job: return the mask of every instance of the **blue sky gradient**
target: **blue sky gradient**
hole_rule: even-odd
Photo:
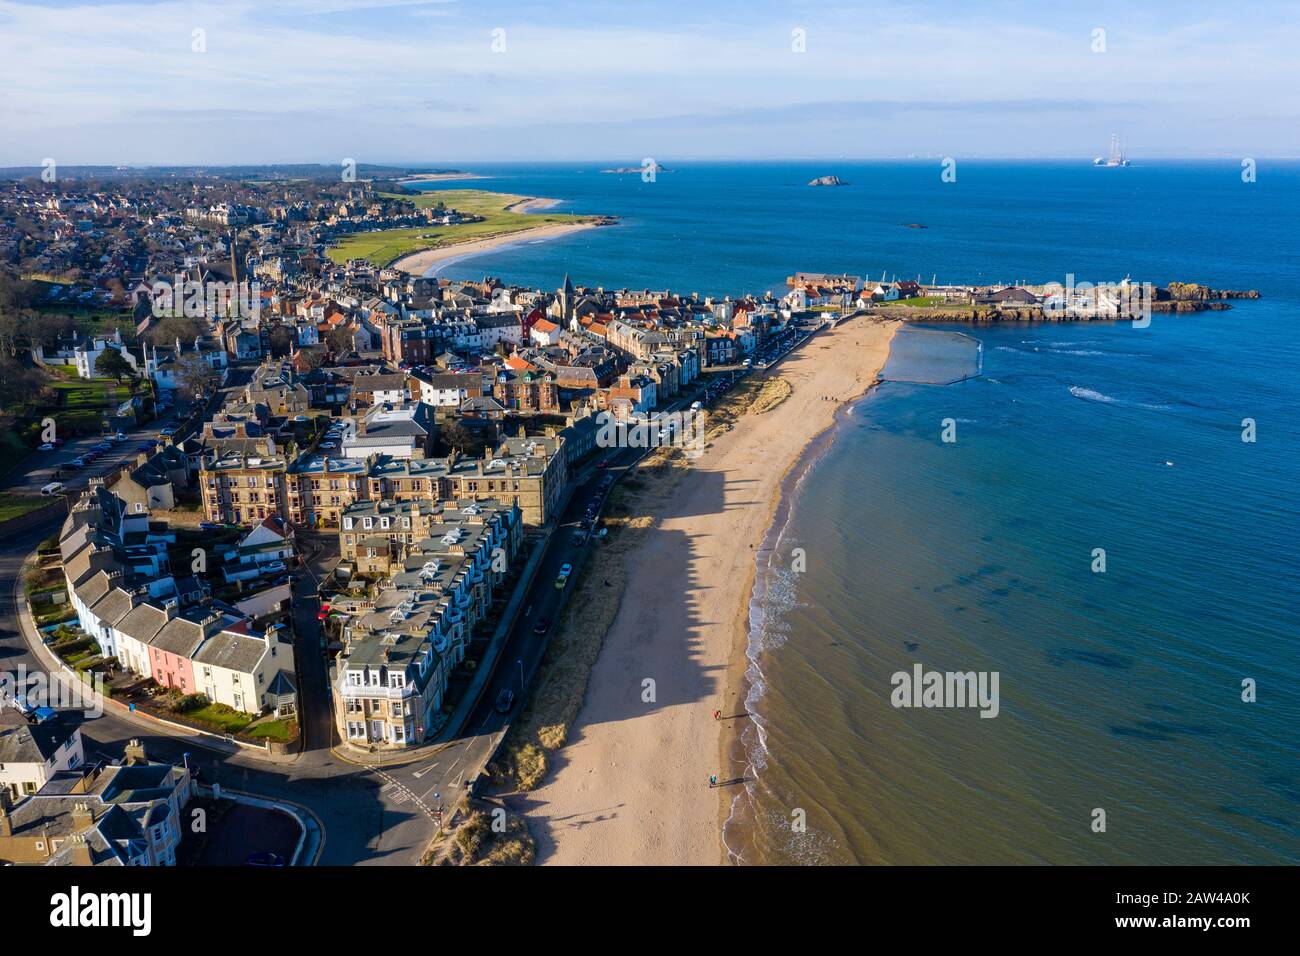
[[[1111,131],[1123,134],[1133,157],[1300,156],[1300,6],[1292,3],[942,2],[911,4],[769,2],[531,3],[376,0],[271,0],[267,2],[0,2],[0,165],[35,165],[48,157],[62,163],[201,164],[358,161],[459,164],[495,160],[539,160],[950,156],[963,157],[1080,157],[1105,152]]]

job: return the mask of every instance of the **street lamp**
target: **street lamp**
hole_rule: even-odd
[[[520,688],[522,692],[524,685],[524,679],[523,662],[521,658],[517,662],[520,672]]]

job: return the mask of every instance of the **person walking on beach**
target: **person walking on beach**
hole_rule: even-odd
[[[716,774],[709,776],[709,784],[710,788],[716,788],[718,780]]]
[[[721,710],[715,710],[713,714],[715,721],[721,719]]]

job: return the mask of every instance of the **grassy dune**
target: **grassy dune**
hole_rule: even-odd
[[[386,197],[410,201],[420,208],[436,207],[439,202],[460,212],[485,217],[483,221],[446,226],[434,225],[363,233],[347,237],[329,250],[330,257],[336,262],[365,258],[377,266],[387,266],[403,256],[422,250],[511,234],[547,225],[572,224],[595,221],[599,217],[541,212],[534,214],[514,212],[508,208],[530,197],[468,189],[434,190],[409,195],[385,193]]]

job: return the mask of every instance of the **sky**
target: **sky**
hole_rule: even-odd
[[[1112,130],[1123,136],[1132,157],[1300,157],[1300,4],[1292,2],[998,2],[854,3],[606,0],[602,3],[427,0],[263,0],[259,2],[0,2],[0,166],[34,166],[49,158],[60,164],[204,165],[294,162],[456,165],[496,161],[643,160],[925,157],[1088,157],[1106,152]]]

